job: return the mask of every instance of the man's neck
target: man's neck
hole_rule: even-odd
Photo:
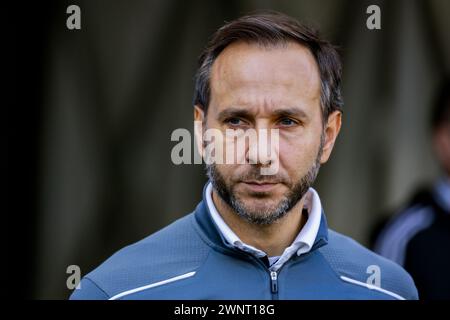
[[[305,198],[304,197],[283,217],[271,224],[267,225],[259,225],[253,224],[241,217],[227,204],[223,200],[213,188],[212,198],[217,210],[225,222],[241,240],[245,243],[263,251],[269,256],[281,256],[286,247],[290,246],[306,222],[307,218],[302,214]]]

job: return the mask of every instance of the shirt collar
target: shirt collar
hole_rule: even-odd
[[[320,225],[322,212],[322,208],[320,199],[317,193],[313,188],[309,188],[308,192],[306,194],[305,203],[305,207],[308,213],[308,217],[307,221],[303,227],[300,231],[293,243],[293,244],[300,243],[304,244],[307,248],[307,252],[311,249],[317,236]]]
[[[317,193],[313,188],[309,188],[306,194],[305,202],[304,206],[308,213],[308,217],[307,221],[291,245],[285,249],[282,255],[278,260],[275,265],[279,267],[295,253],[299,255],[310,251],[313,246],[317,236],[321,222],[322,208],[320,199]],[[212,218],[225,240],[233,246],[239,249],[250,253],[258,257],[262,257],[267,256],[265,252],[243,242],[231,229],[225,222],[217,210],[212,199],[212,185],[209,181],[205,191],[206,203]]]
[[[206,198],[206,202],[210,213],[214,222],[225,239],[228,243],[242,250],[253,254],[259,257],[263,257],[267,255],[263,251],[251,246],[244,243],[241,240],[231,229],[225,222],[217,210],[213,202],[212,197],[212,185],[210,181],[206,188],[206,193],[205,191]]]

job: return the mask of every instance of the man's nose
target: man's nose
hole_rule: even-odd
[[[273,135],[278,134],[278,131],[268,129],[264,128],[256,129],[256,141],[249,142],[249,147],[246,154],[247,158],[247,162],[251,164],[256,164],[264,166],[270,166],[273,162],[278,161],[278,139],[274,139]]]

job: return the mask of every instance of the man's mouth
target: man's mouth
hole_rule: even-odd
[[[253,192],[266,192],[270,191],[276,187],[279,183],[274,181],[275,182],[261,181],[242,181],[242,184],[248,189]]]

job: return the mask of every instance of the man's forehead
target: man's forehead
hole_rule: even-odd
[[[288,43],[284,46],[266,47],[255,44],[239,42],[231,45],[222,52],[214,63],[211,72],[211,98],[238,100],[247,99],[251,100],[261,98],[265,95],[275,100],[286,98],[312,100],[316,99],[320,94],[320,77],[316,61],[307,48],[295,43]]]

